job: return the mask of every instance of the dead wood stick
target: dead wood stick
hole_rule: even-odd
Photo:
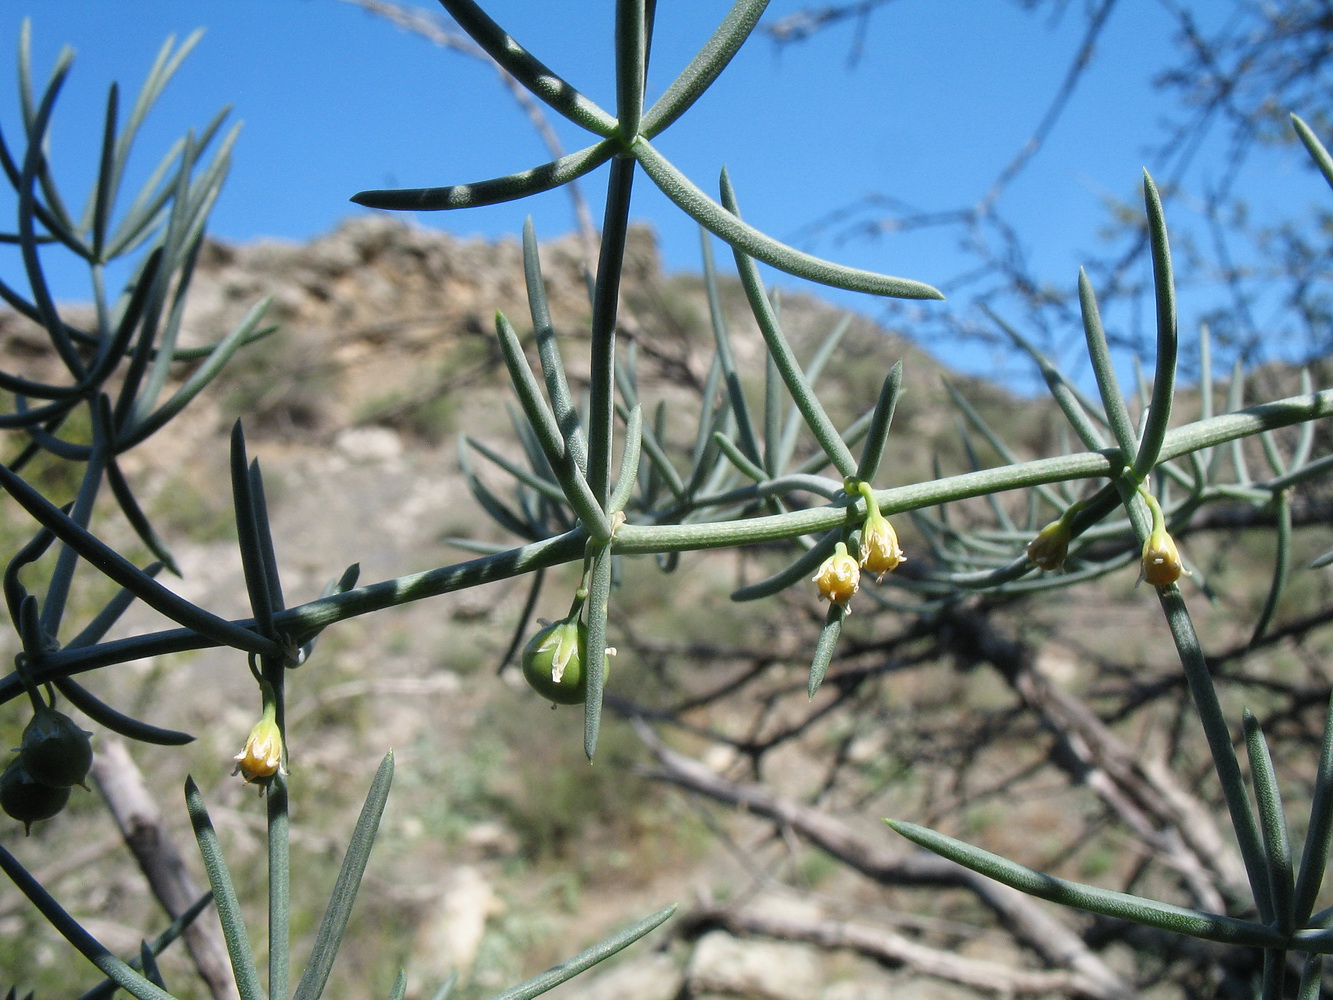
[[[196,885],[162,819],[162,814],[123,742],[110,737],[99,738],[100,745],[93,762],[92,775],[120,830],[123,838],[145,876],[155,896],[171,919],[177,918],[199,899],[204,891]],[[184,941],[198,972],[215,1000],[235,1000],[239,995],[220,929],[216,922],[201,918],[195,920],[183,933]]]
[[[967,986],[980,991],[1004,996],[1044,994],[1071,996],[1101,996],[1096,986],[1083,980],[1079,974],[1064,970],[1038,970],[1017,968],[993,961],[970,958],[919,943],[886,928],[838,919],[799,919],[762,913],[753,909],[733,909],[724,905],[705,904],[684,915],[683,922],[721,927],[734,934],[759,935],[832,949],[845,948],[892,966],[903,966],[921,974]]]
[[[650,775],[730,804],[743,806],[751,812],[788,826],[861,874],[887,885],[935,885],[967,888],[998,913],[1005,929],[1055,967],[1073,971],[1087,987],[1086,996],[1102,1000],[1129,1000],[1137,994],[1092,952],[1076,933],[1044,910],[1037,902],[1024,894],[925,851],[899,853],[870,841],[831,815],[790,799],[780,797],[760,785],[728,781],[694,759],[667,748],[643,719],[632,719],[635,730],[662,767]]]

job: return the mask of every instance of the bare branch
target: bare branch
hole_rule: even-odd
[[[720,927],[735,935],[757,935],[816,945],[828,949],[848,949],[893,966],[903,965],[917,973],[1006,997],[1035,994],[1096,997],[1106,995],[1095,985],[1073,972],[1025,970],[990,961],[969,958],[921,944],[893,931],[852,921],[829,919],[799,919],[752,909],[738,909],[716,904],[703,904],[682,917],[684,927],[700,924]]]
[[[205,891],[196,884],[162,819],[162,815],[123,741],[109,735],[100,738],[91,773],[129,848],[159,902],[172,919],[177,918],[199,900]],[[235,1000],[239,995],[219,926],[216,921],[195,920],[184,932],[183,938],[198,971],[215,1000]]]
[[[1084,995],[1102,1000],[1128,1000],[1137,994],[1096,956],[1073,931],[1055,919],[1029,897],[927,852],[897,853],[869,840],[828,814],[791,799],[779,797],[760,785],[728,781],[697,761],[668,748],[644,721],[632,718],[635,731],[661,767],[649,775],[729,804],[738,805],[787,827],[862,874],[885,885],[950,886],[969,889],[998,914],[1004,928],[1054,966],[1068,970],[1082,979]]]

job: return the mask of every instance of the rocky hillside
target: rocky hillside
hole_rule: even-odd
[[[590,770],[581,755],[581,714],[550,710],[497,667],[526,596],[526,587],[495,585],[410,606],[329,629],[312,659],[291,681],[292,793],[296,805],[295,926],[302,933],[317,921],[349,824],[384,750],[393,747],[399,772],[380,842],[337,975],[346,995],[384,994],[399,964],[406,964],[415,996],[428,996],[453,968],[462,971],[461,997],[486,995],[664,904],[697,905],[695,920],[560,996],[825,1000],[945,995],[849,952],[737,935],[707,914],[715,899],[743,890],[749,903],[796,920],[820,908],[736,860],[767,842],[761,826],[699,810],[676,793],[636,776],[644,752],[623,722],[608,721],[601,757]],[[278,330],[240,355],[231,373],[127,462],[159,530],[172,544],[184,578],[171,582],[181,593],[227,616],[245,616],[246,600],[231,525],[225,436],[242,416],[252,452],[261,461],[290,604],[313,598],[350,563],[367,583],[462,559],[450,537],[501,539],[459,476],[455,435],[463,432],[516,455],[493,332],[497,308],[526,328],[521,252],[517,243],[464,241],[367,215],[309,244],[209,245],[200,260],[185,326],[192,342],[207,343],[265,295]],[[133,747],[133,755],[191,858],[180,783],[192,772],[208,797],[235,866],[251,869],[252,927],[262,926],[262,807],[227,771],[259,705],[246,665],[234,655],[202,654],[144,661],[102,672],[88,684],[117,704],[199,737],[184,751]],[[625,341],[636,340],[642,394],[677,408],[668,436],[693,435],[690,389],[703,383],[712,340],[699,278],[661,274],[651,232],[634,233],[625,296]],[[127,953],[159,922],[109,820],[90,796],[16,847],[110,946]],[[669,582],[645,565],[632,573],[620,623],[637,641],[731,643],[758,636],[799,660],[815,633],[810,607],[775,622],[770,611],[732,612],[726,598],[738,566],[727,557],[688,558]],[[843,418],[871,404],[887,367],[906,356],[910,385],[891,446],[895,477],[928,474],[932,448],[953,417],[936,405],[939,369],[919,352],[864,320],[855,321],[825,379]],[[0,897],[0,967],[40,996],[68,995],[87,975],[70,979],[67,950],[11,895]],[[543,248],[545,272],[563,348],[577,386],[589,309],[577,243],[562,241]],[[831,309],[809,298],[783,303],[784,324],[806,357],[837,320]],[[724,288],[740,365],[762,393],[761,343],[733,285]],[[976,405],[1010,410],[1010,426],[1040,446],[1047,429],[998,390],[973,385]],[[17,319],[0,317],[0,341],[8,352],[30,351],[37,342]],[[556,573],[538,613],[561,614],[569,575]],[[622,691],[658,682],[618,664]],[[735,762],[735,752],[696,748],[721,769]],[[126,628],[160,627],[149,611],[127,618]],[[82,864],[63,870],[58,859],[77,845]],[[181,955],[167,966],[170,983],[180,984]],[[958,454],[956,443],[933,448],[945,461]]]

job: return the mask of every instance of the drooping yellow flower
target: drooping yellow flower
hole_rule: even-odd
[[[1187,574],[1175,542],[1165,527],[1165,517],[1158,501],[1142,484],[1138,491],[1152,516],[1152,528],[1142,550],[1140,581],[1146,581],[1154,587],[1163,588],[1175,583],[1183,574]]]
[[[859,588],[860,568],[856,560],[848,554],[846,544],[839,541],[835,548],[835,553],[826,559],[813,579],[819,589],[820,597],[844,607]]]
[[[896,569],[906,558],[901,548],[895,531],[887,519],[876,509],[871,509],[862,527],[860,539],[860,566],[875,576],[877,582],[882,581],[884,575]]]
[[[1141,578],[1153,586],[1161,588],[1176,582],[1185,571],[1177,546],[1169,533],[1163,528],[1155,528],[1145,543],[1142,551]]]
[[[262,718],[253,728],[242,751],[234,757],[236,764],[232,773],[240,773],[248,783],[264,782],[281,772],[286,773],[283,767],[283,745],[281,733],[275,718],[276,710],[272,704],[266,704]]]

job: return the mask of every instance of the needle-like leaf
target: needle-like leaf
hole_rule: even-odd
[[[1176,380],[1178,345],[1175,290],[1168,237],[1160,197],[1152,178],[1144,171],[1145,204],[1147,208],[1149,240],[1152,255],[1157,323],[1157,353],[1151,399],[1138,451],[1133,464],[1133,474],[1139,482],[1143,481],[1156,464],[1169,427]]]
[[[817,641],[810,670],[807,692],[810,699],[815,696],[825,677],[841,633],[843,622],[848,612],[844,605],[831,602]]]
[[[217,908],[233,971],[242,1000],[267,1000],[260,982],[248,933],[245,927],[238,896],[215,830],[197,784],[191,776],[185,784],[186,804]]]
[[[590,172],[609,160],[619,150],[618,142],[607,139],[545,164],[501,177],[469,183],[423,188],[366,190],[352,196],[351,201],[369,208],[405,211],[436,211],[476,207],[512,201],[557,188]]]
[[[1047,875],[966,843],[909,822],[889,819],[887,823],[892,829],[921,846],[963,866],[1025,893],[1064,905],[1205,940],[1255,947],[1284,947],[1287,937],[1260,923],[1195,910],[1124,893],[1094,887]]]
[[[551,990],[627,947],[667,920],[675,912],[676,906],[671,906],[661,910],[636,924],[591,947],[528,981],[494,996],[489,1000],[529,1000]]]
[[[1265,853],[1274,917],[1279,932],[1288,933],[1295,929],[1293,902],[1294,889],[1292,856],[1284,811],[1270,752],[1262,730],[1253,714],[1246,709],[1243,716],[1244,731]]]
[[[294,994],[294,1000],[318,1000],[322,996],[335,958],[339,949],[364,873],[388,796],[394,772],[394,756],[391,750],[383,759],[377,771],[360,814],[317,934],[309,961]]]
[[[45,920],[63,936],[105,976],[140,1000],[177,1000],[115,956],[82,927],[18,861],[8,850],[0,845],[0,867],[22,893],[34,904]],[[243,995],[242,1000],[259,1000],[258,996]]]
[[[873,481],[878,472],[901,387],[903,363],[900,359],[891,369],[882,384],[866,435],[856,474],[858,480],[869,482]]]
[[[887,276],[832,263],[794,249],[771,238],[747,224],[708,197],[642,137],[634,141],[631,151],[645,171],[669,199],[701,225],[739,252],[755,258],[785,272],[828,286],[890,297],[913,299],[943,299],[944,295],[934,288],[921,282]]]
[[[586,97],[531,54],[487,15],[483,9],[472,0],[439,0],[461,28],[502,67],[532,93],[564,117],[586,129],[604,137],[614,135],[618,126],[617,120]]]
[[[731,60],[753,30],[770,0],[737,0],[723,21],[690,63],[644,115],[638,131],[650,139],[671,125],[703,94]]]
[[[1333,160],[1320,140],[1303,120],[1293,113],[1290,118],[1299,137],[1329,185],[1333,188]]]

